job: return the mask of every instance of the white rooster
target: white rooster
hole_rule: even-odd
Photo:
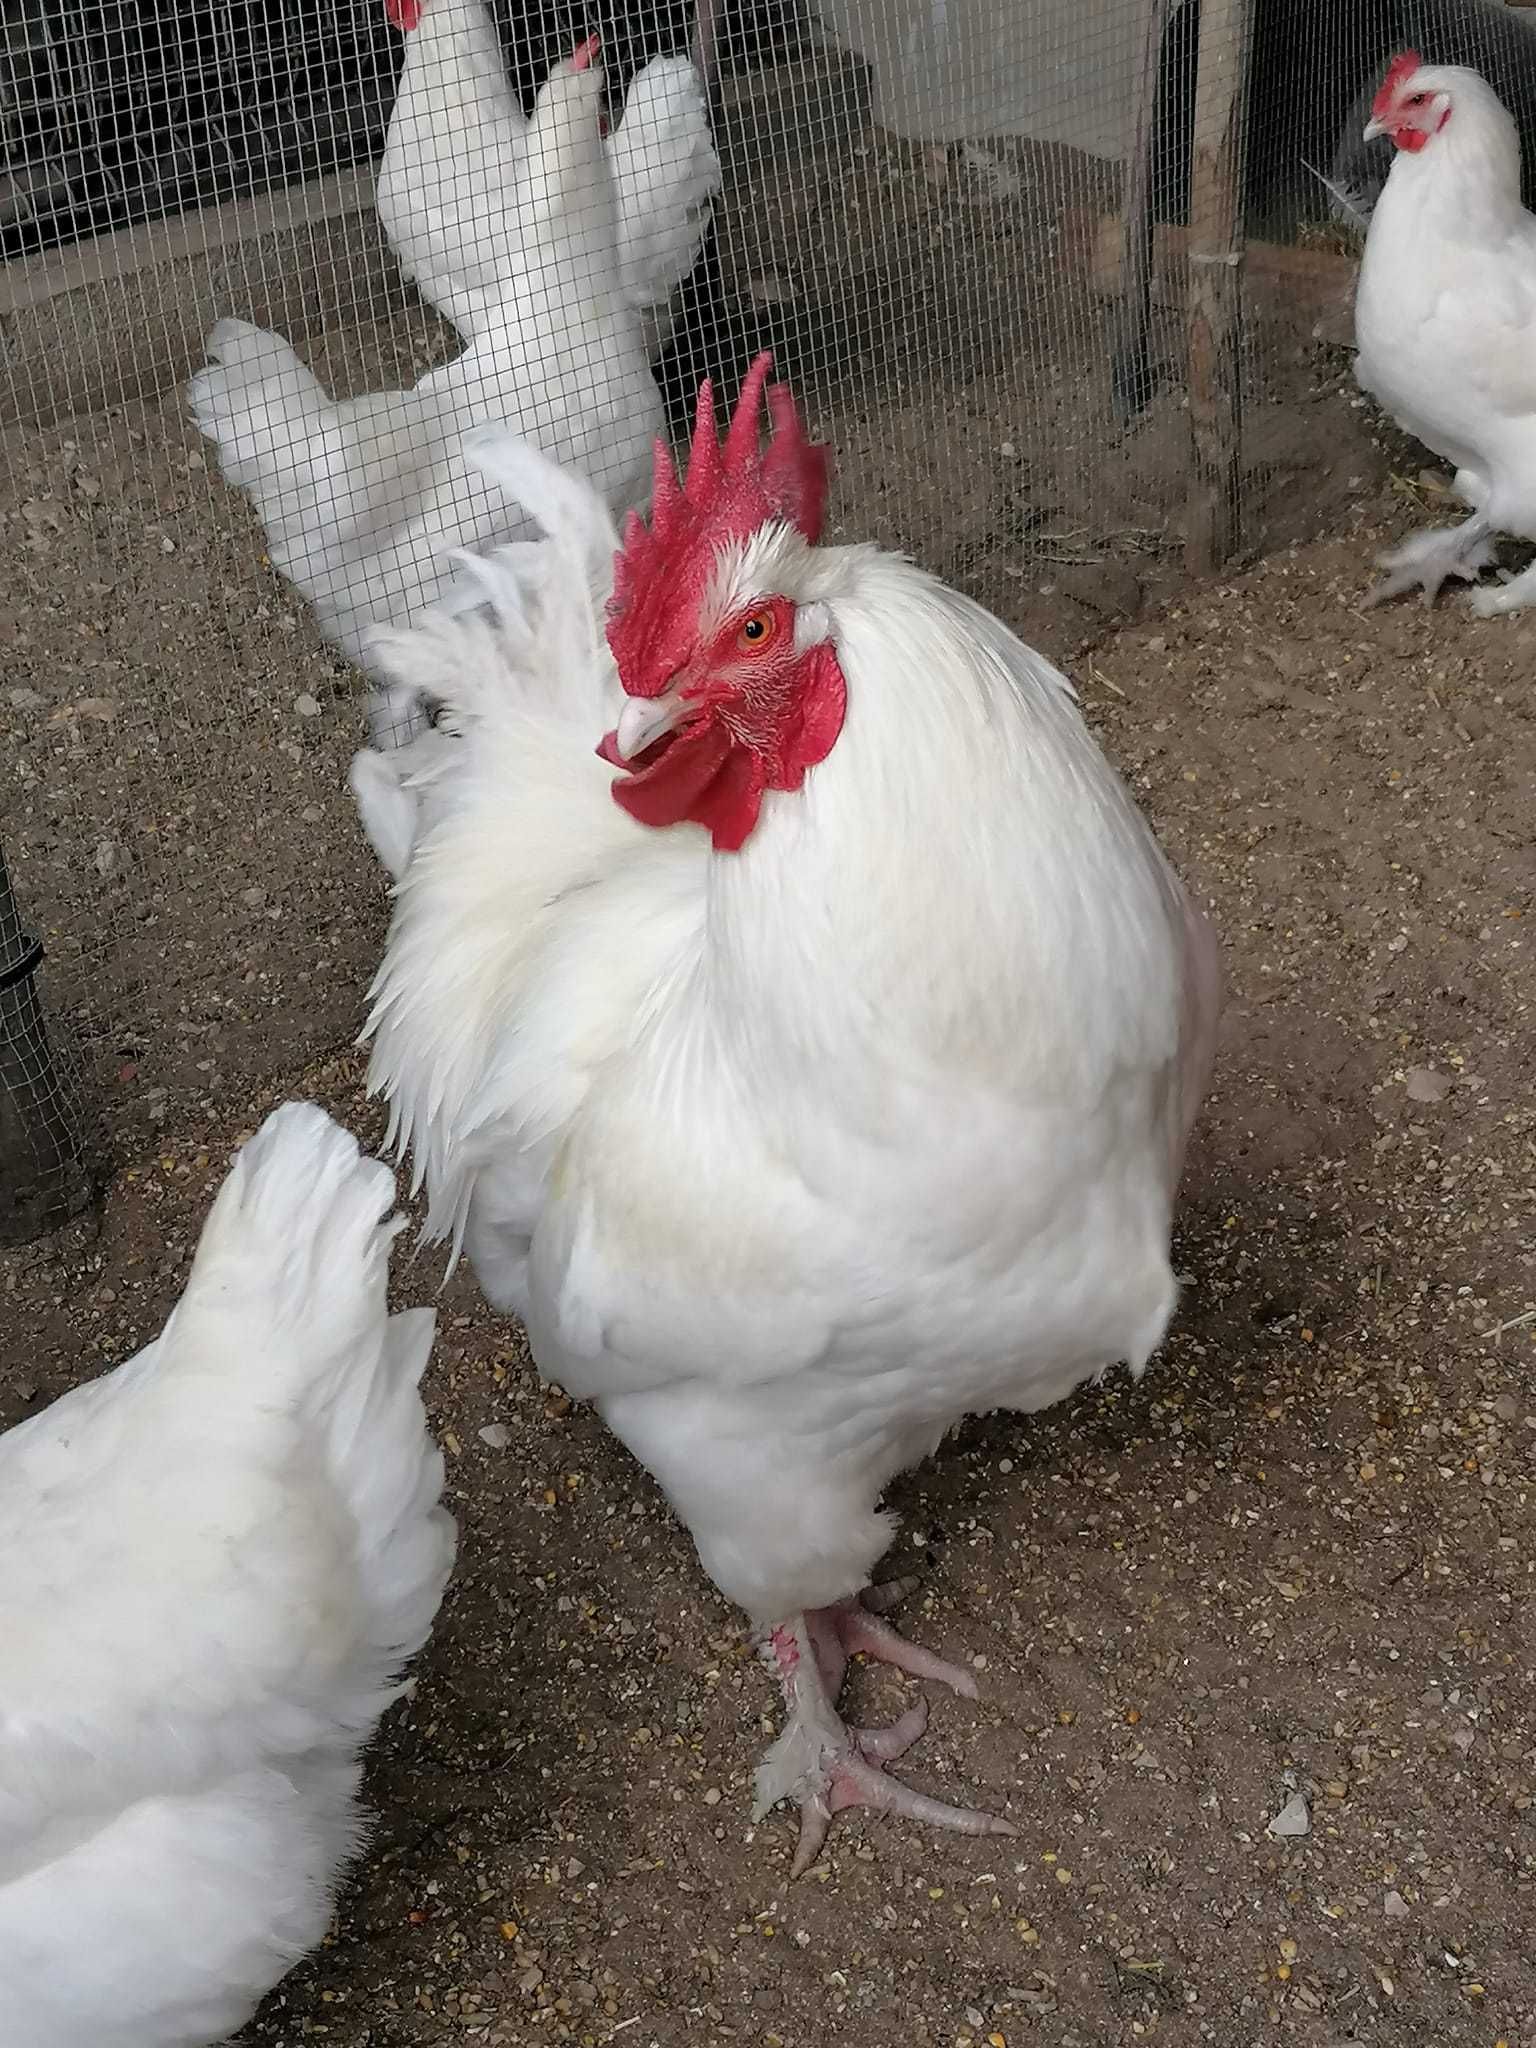
[[[325,1934],[337,1871],[359,1844],[359,1753],[429,1631],[452,1563],[456,1532],[440,1501],[443,1461],[428,1435],[418,1385],[433,1336],[430,1310],[389,1318],[385,1303],[394,1177],[312,1104],[291,1104],[274,1113],[237,1159],[209,1215],[185,1292],[158,1339],[116,1371],[74,1390],[0,1440],[0,2037],[12,2048],[200,2048],[241,2026],[268,1989]]]
[[[1536,219],[1522,207],[1519,139],[1514,121],[1484,79],[1474,71],[1452,66],[1425,66],[1411,50],[1395,57],[1375,101],[1366,136],[1389,135],[1397,148],[1392,168],[1371,218],[1356,296],[1357,378],[1405,429],[1456,466],[1455,489],[1473,515],[1457,527],[1423,531],[1380,560],[1390,574],[1369,594],[1371,603],[1419,586],[1430,603],[1448,578],[1472,582],[1493,560],[1492,536],[1501,532],[1536,541]],[[1512,612],[1536,600],[1535,566],[1517,577],[1473,590],[1470,603],[1482,616]]]
[[[474,455],[536,511],[550,541],[480,565],[483,607],[384,638],[377,656],[401,683],[448,702],[452,727],[395,758],[380,835],[403,869],[387,951],[373,990],[371,1079],[430,1194],[429,1232],[465,1249],[492,1304],[524,1315],[540,1369],[587,1399],[664,1487],[713,1579],[763,1630],[787,1698],[788,1726],[758,1774],[758,1809],[793,1795],[803,1814],[797,1869],[816,1855],[833,1810],[861,1802],[975,1832],[1012,1832],[1006,1821],[918,1796],[883,1771],[922,1731],[922,1707],[873,1735],[844,1726],[834,1704],[847,1655],[857,1649],[973,1693],[967,1673],[906,1645],[862,1597],[893,1530],[879,1495],[968,1412],[1045,1407],[1120,1359],[1139,1373],[1159,1343],[1176,1299],[1168,1231],[1184,1146],[1208,1073],[1219,998],[1216,944],[1085,727],[1068,682],[976,604],[874,546],[818,547],[826,471],[782,386],[768,392],[775,434],[758,452],[766,357],[754,366],[722,449],[706,385],[684,488],[659,449],[652,527],[632,515],[617,564],[608,512],[586,486],[500,433],[476,436]]]
[[[536,106],[529,146],[520,157],[516,219],[526,268],[469,348],[410,389],[334,402],[282,338],[232,318],[219,322],[208,339],[211,360],[188,387],[192,412],[203,434],[219,448],[225,479],[248,492],[264,527],[273,565],[311,602],[325,635],[364,665],[368,630],[379,621],[404,621],[445,591],[450,549],[513,536],[525,525],[522,509],[461,459],[463,435],[479,422],[505,422],[584,475],[617,508],[636,503],[647,489],[650,445],[663,414],[636,313],[624,300],[616,239],[616,207],[599,125],[602,77],[588,44],[552,71]]]
[[[528,256],[518,224],[524,154],[533,146],[529,122],[506,73],[500,42],[483,0],[385,0],[389,18],[408,40],[377,180],[375,209],[403,271],[424,297],[468,339],[478,336],[495,317],[500,298],[525,273]],[[696,260],[720,180],[701,80],[687,58],[655,58],[631,82],[620,121],[605,145],[617,205],[619,262],[623,297],[644,318],[646,349],[653,360],[670,336],[669,300]]]

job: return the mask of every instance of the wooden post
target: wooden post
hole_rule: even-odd
[[[1224,565],[1237,548],[1241,534],[1241,347],[1243,292],[1245,109],[1252,0],[1200,0],[1199,47],[1191,158],[1187,347],[1191,457],[1185,559],[1190,574],[1209,575]]]
[[[1141,64],[1136,83],[1131,146],[1123,189],[1123,237],[1120,270],[1120,292],[1112,361],[1112,389],[1117,418],[1125,425],[1141,411],[1151,394],[1151,372],[1148,356],[1154,216],[1153,161],[1162,53],[1170,0],[1144,0],[1144,31]]]

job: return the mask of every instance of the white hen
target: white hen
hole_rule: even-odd
[[[1420,532],[1381,560],[1389,575],[1370,595],[1373,602],[1418,586],[1429,603],[1447,579],[1472,581],[1493,561],[1492,535],[1503,532],[1536,541],[1536,219],[1522,207],[1519,139],[1514,121],[1481,75],[1461,67],[1427,66],[1411,50],[1396,57],[1376,98],[1366,136],[1391,135],[1397,154],[1372,215],[1356,295],[1357,377],[1405,429],[1456,466],[1455,488],[1473,515],[1459,526]],[[1536,566],[1513,579],[1473,590],[1471,604],[1483,616],[1514,611],[1536,600]]]
[[[424,297],[469,340],[483,332],[505,293],[526,271],[527,253],[518,227],[523,157],[536,140],[506,72],[499,38],[482,0],[386,0],[390,18],[408,39],[377,181],[375,209],[403,271]],[[684,58],[656,58],[633,78],[606,152],[616,200],[619,261],[624,298],[644,316],[646,349],[654,360],[670,335],[668,301],[696,261],[720,178],[702,86],[694,66]]]
[[[268,1989],[325,1933],[337,1870],[359,1843],[359,1753],[431,1627],[453,1559],[454,1525],[439,1503],[443,1463],[427,1432],[418,1386],[433,1334],[429,1310],[390,1318],[385,1308],[394,1178],[315,1106],[279,1109],[238,1157],[209,1215],[185,1292],[158,1339],[117,1371],[77,1389],[0,1439],[0,2036],[10,2048],[200,2048],[241,2026]]]
[[[491,1302],[524,1314],[540,1369],[588,1399],[661,1482],[717,1584],[765,1630],[790,1706],[789,1726],[758,1776],[760,1807],[791,1793],[803,1807],[802,1868],[838,1806],[862,1801],[982,1833],[1008,1824],[917,1797],[882,1771],[921,1732],[921,1709],[875,1736],[845,1728],[834,1707],[845,1656],[857,1647],[972,1692],[967,1674],[907,1646],[859,1599],[892,1532],[879,1495],[968,1412],[1042,1407],[1122,1358],[1139,1373],[1160,1341],[1176,1297],[1168,1230],[1185,1142],[1207,1076],[1219,999],[1215,944],[1084,725],[1067,682],[992,616],[905,561],[870,547],[817,547],[825,473],[782,388],[769,393],[777,434],[758,454],[765,359],[754,368],[722,453],[705,390],[685,492],[659,452],[653,530],[632,518],[615,576],[609,516],[588,488],[498,433],[476,437],[476,455],[537,511],[551,542],[480,570],[486,608],[387,636],[377,654],[402,684],[448,701],[456,733],[399,760],[391,844],[405,866],[371,1012],[372,1078],[430,1193],[429,1231],[464,1247]]]
[[[283,339],[238,320],[221,320],[208,339],[212,361],[192,381],[188,395],[197,425],[219,449],[225,478],[248,492],[265,529],[272,564],[311,602],[325,636],[360,661],[373,623],[407,620],[447,588],[449,550],[514,535],[526,524],[522,509],[461,459],[463,434],[481,421],[505,422],[581,473],[618,508],[645,494],[650,446],[663,416],[636,314],[624,301],[617,251],[615,206],[598,121],[602,82],[597,66],[571,60],[555,68],[539,97],[530,146],[519,159],[518,227],[526,269],[469,349],[410,389],[335,403]]]

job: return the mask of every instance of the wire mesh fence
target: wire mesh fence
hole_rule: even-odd
[[[651,432],[681,423],[705,374],[730,389],[765,345],[838,456],[832,532],[906,547],[1054,653],[1226,558],[1328,528],[1371,457],[1347,356],[1351,275],[1387,146],[1362,143],[1365,101],[1395,47],[1484,68],[1525,124],[1536,116],[1536,17],[1492,0],[687,0],[485,5],[485,0],[330,0],[299,11],[270,0],[6,0],[0,16],[0,320],[5,412],[0,512],[4,837],[19,887],[49,946],[49,997],[79,1037],[108,1128],[129,1148],[167,1116],[257,1090],[352,1036],[388,903],[344,788],[347,760],[365,735],[367,627],[443,597],[453,548],[516,536],[520,513],[464,460],[462,438],[481,419],[507,419],[625,503],[643,494]]]

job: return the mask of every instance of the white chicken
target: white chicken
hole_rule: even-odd
[[[221,320],[209,336],[210,361],[188,387],[192,412],[203,434],[218,447],[225,479],[248,492],[265,529],[272,564],[312,603],[325,636],[366,665],[367,630],[376,622],[406,620],[448,587],[450,549],[512,536],[527,525],[521,508],[462,460],[462,437],[478,422],[505,422],[586,477],[616,508],[634,504],[647,490],[650,445],[663,416],[635,310],[624,301],[617,253],[615,204],[599,124],[602,75],[586,46],[552,71],[538,100],[528,148],[521,154],[516,217],[525,268],[469,349],[412,388],[335,403],[283,339],[238,320]]]
[[[1522,207],[1520,148],[1514,121],[1479,73],[1454,66],[1425,66],[1412,50],[1396,57],[1375,100],[1366,138],[1388,134],[1397,148],[1392,168],[1371,217],[1356,295],[1357,378],[1406,430],[1456,466],[1455,489],[1472,513],[1460,526],[1423,531],[1380,559],[1389,574],[1370,594],[1370,603],[1418,586],[1429,603],[1448,579],[1474,581],[1493,560],[1492,536],[1501,532],[1536,541],[1536,219]],[[1536,600],[1536,566],[1514,578],[1473,589],[1470,603],[1482,616],[1512,612]]]
[[[447,701],[454,729],[396,758],[383,835],[404,870],[370,1015],[371,1079],[430,1194],[428,1232],[465,1250],[491,1303],[524,1316],[539,1368],[587,1399],[663,1486],[717,1585],[763,1630],[786,1695],[789,1725],[758,1774],[758,1810],[793,1795],[804,1815],[796,1868],[816,1855],[833,1811],[858,1801],[975,1832],[1011,1832],[1006,1821],[917,1796],[883,1771],[922,1732],[922,1707],[876,1734],[846,1728],[834,1705],[846,1657],[856,1648],[973,1693],[967,1673],[906,1645],[862,1599],[893,1530],[879,1495],[968,1412],[1045,1407],[1119,1359],[1142,1371],[1176,1301],[1168,1232],[1184,1146],[1209,1070],[1219,998],[1216,944],[1085,727],[1067,681],[982,609],[904,560],[868,546],[818,547],[826,473],[782,386],[768,392],[775,435],[757,449],[767,359],[758,360],[721,448],[706,385],[684,488],[659,449],[651,529],[633,514],[617,564],[608,512],[586,486],[495,431],[475,437],[475,456],[536,511],[549,542],[481,565],[483,607],[383,638],[377,656],[401,683]]]
[[[337,1871],[359,1845],[359,1753],[431,1627],[454,1556],[455,1526],[439,1503],[444,1467],[427,1432],[418,1384],[433,1338],[430,1310],[389,1317],[385,1304],[394,1178],[314,1105],[290,1104],[273,1114],[237,1159],[209,1215],[185,1291],[159,1338],[118,1370],[74,1390],[0,1440],[0,2038],[15,2048],[200,2048],[241,2026],[266,1992],[325,1934]]]
[[[495,319],[500,299],[524,276],[529,255],[517,221],[531,127],[506,72],[500,42],[483,0],[385,0],[389,18],[408,40],[377,178],[375,209],[406,278],[468,341]],[[696,260],[721,178],[699,74],[686,58],[656,58],[634,77],[606,151],[617,210],[618,260],[624,301],[642,314],[647,352],[654,360],[670,336],[669,300]]]

